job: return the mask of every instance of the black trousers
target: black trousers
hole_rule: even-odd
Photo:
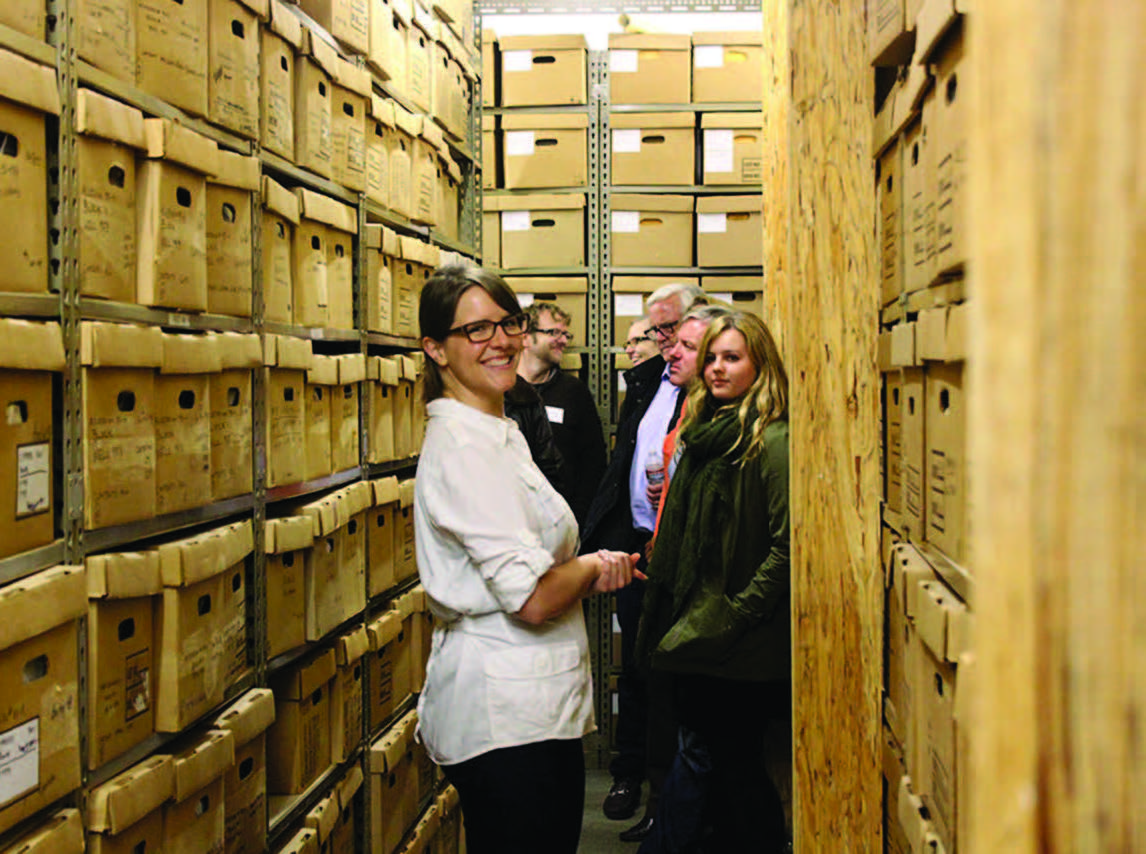
[[[583,747],[580,739],[546,741],[494,750],[464,762],[442,767],[446,777],[459,791],[468,853],[480,854],[577,854],[584,807],[585,771]]]

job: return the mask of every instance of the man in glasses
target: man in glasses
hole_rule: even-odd
[[[659,349],[649,328],[650,322],[646,316],[632,322],[629,328],[624,347],[626,354],[634,366],[658,354]]]
[[[646,302],[649,329],[660,353],[625,372],[626,395],[619,418],[613,454],[582,528],[582,549],[613,548],[644,555],[654,527],[661,488],[656,475],[663,477],[663,444],[670,424],[676,420],[683,397],[682,389],[672,383],[665,357],[675,344],[677,329],[683,316],[694,306],[708,303],[702,291],[694,284],[669,284],[651,293]],[[602,807],[606,816],[617,821],[632,817],[640,803],[642,782],[649,778],[650,792],[645,818],[621,834],[624,841],[640,841],[651,832],[658,792],[671,764],[675,742],[675,725],[665,709],[650,709],[648,684],[633,662],[633,650],[641,609],[644,586],[640,581],[615,594],[617,615],[621,631],[622,672],[618,688],[617,756],[609,767],[614,781]]]
[[[605,468],[606,454],[603,431],[594,400],[587,386],[578,378],[560,369],[562,358],[573,337],[569,327],[572,317],[556,304],[535,302],[526,308],[528,328],[517,373],[532,385],[543,401],[555,441],[563,461],[564,493],[579,523],[583,522]]]

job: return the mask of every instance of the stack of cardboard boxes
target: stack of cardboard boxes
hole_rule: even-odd
[[[918,850],[938,844],[950,853],[966,839],[968,720],[966,712],[972,697],[973,657],[970,641],[972,576],[968,561],[967,455],[963,382],[968,339],[969,308],[964,280],[967,113],[966,25],[959,3],[948,0],[879,3],[869,22],[869,53],[889,84],[876,113],[873,163],[877,197],[882,311],[879,356],[883,379],[884,558],[887,582],[884,716],[885,732],[886,835],[892,850]]]

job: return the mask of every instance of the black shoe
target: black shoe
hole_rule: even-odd
[[[622,842],[640,842],[650,835],[653,829],[655,818],[650,815],[646,815],[642,820],[632,827],[620,833],[619,837]]]
[[[603,811],[606,817],[613,820],[624,820],[633,816],[640,802],[641,784],[639,780],[625,779],[617,779],[613,783],[609,793],[603,803]]]

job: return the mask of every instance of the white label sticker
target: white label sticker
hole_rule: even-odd
[[[533,304],[535,300],[535,294],[517,294],[518,298],[519,304],[523,309]]]
[[[550,423],[563,424],[564,420],[564,410],[560,407],[547,406],[545,407]]]
[[[724,64],[724,47],[720,45],[703,45],[694,47],[693,51],[694,61],[695,68],[721,68]]]
[[[709,298],[722,301],[730,304],[733,301],[731,292],[719,292],[717,293],[709,293],[707,294]]]
[[[725,233],[727,230],[727,214],[722,212],[720,213],[697,213],[697,230],[699,234],[704,234]]]
[[[503,211],[501,216],[502,232],[508,232],[526,231],[530,230],[532,221],[532,212],[527,210],[525,211]]]
[[[640,229],[640,213],[637,211],[611,211],[611,230],[615,233],[638,233]]]
[[[609,60],[609,70],[613,73],[632,73],[638,71],[638,50],[631,50],[618,49],[610,51]]]
[[[527,72],[532,70],[533,66],[533,54],[531,50],[512,50],[503,52],[503,70],[507,72]]]
[[[617,381],[617,388],[619,393],[624,393],[627,389],[627,385],[625,381],[623,372],[618,372]]]
[[[36,789],[39,784],[39,719],[35,718],[27,722],[0,733],[0,804],[6,804],[27,792]]]
[[[20,446],[17,450],[18,475],[17,480],[16,513],[17,518],[43,513],[49,511],[50,477],[50,443],[45,442]]]
[[[535,131],[528,130],[526,131],[505,131],[505,150],[506,156],[530,156],[534,154]]]
[[[614,153],[639,153],[641,149],[641,137],[642,133],[641,129],[615,129],[613,132],[613,149]]]
[[[734,151],[733,130],[704,130],[704,173],[729,173],[733,172]]]
[[[639,317],[643,315],[643,299],[641,294],[614,294],[614,308],[616,316]]]

